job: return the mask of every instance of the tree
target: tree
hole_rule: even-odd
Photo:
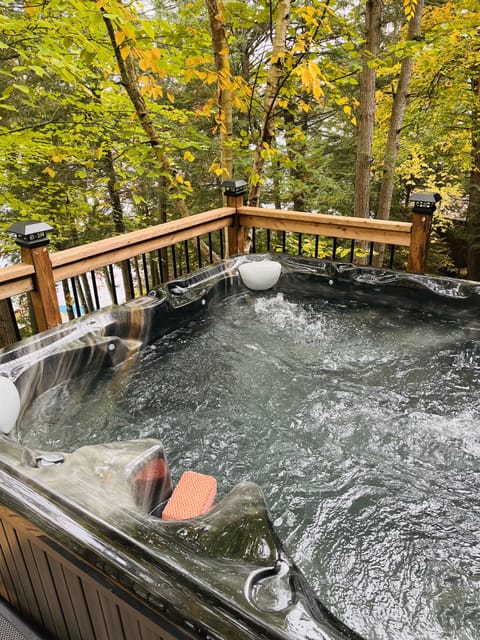
[[[365,6],[365,42],[363,53],[362,71],[360,77],[358,119],[356,142],[355,187],[353,212],[356,217],[368,217],[370,213],[370,175],[372,160],[372,153],[375,117],[375,105],[376,75],[373,63],[380,50],[382,0],[367,0]]]
[[[402,127],[409,94],[411,77],[413,70],[415,47],[409,46],[417,41],[420,35],[421,22],[424,0],[418,0],[413,14],[408,23],[407,38],[397,84],[393,91],[393,100],[384,156],[382,167],[382,176],[379,199],[376,218],[385,220],[389,218],[393,192],[394,176]]]
[[[220,135],[221,163],[222,178],[229,179],[233,177],[233,141],[232,82],[230,64],[230,55],[225,26],[225,20],[217,0],[206,0],[209,17],[217,79],[217,97],[218,111],[216,119]]]
[[[418,0],[415,9],[408,22],[406,46],[402,53],[403,57],[396,85],[393,90],[393,99],[384,155],[382,166],[382,175],[376,217],[383,220],[389,219],[393,193],[395,172],[402,128],[410,89],[410,83],[413,70],[414,60],[413,55],[418,47],[414,47],[419,40],[424,0]],[[374,266],[382,267],[384,258],[385,245],[377,245],[377,251],[373,261]]]
[[[442,204],[449,208],[451,200],[463,201],[470,190],[475,173],[475,133],[478,129],[475,116],[478,105],[477,91],[472,91],[472,80],[478,76],[478,60],[480,51],[478,39],[478,27],[480,16],[478,3],[471,0],[461,0],[457,2],[425,3],[422,22],[423,44],[420,55],[415,57],[414,69],[411,82],[411,98],[407,107],[402,134],[404,142],[400,148],[396,172],[396,184],[402,200],[411,189],[439,190],[443,198]],[[455,226],[455,244],[460,240],[464,243],[464,255],[470,254],[470,277],[477,277],[473,268],[475,251],[475,213],[478,209],[474,203],[468,210],[469,223],[466,228],[467,234],[459,223],[448,223],[451,227]],[[435,214],[434,227],[446,228],[441,211]],[[451,256],[448,273],[455,268],[460,276],[463,264],[453,265]],[[440,240],[444,243],[445,233],[440,238],[432,237],[438,246]],[[439,266],[430,261],[429,270],[438,270]]]
[[[251,206],[258,206],[259,202],[261,180],[266,159],[273,140],[275,128],[275,106],[278,98],[286,49],[286,40],[287,32],[290,21],[290,0],[280,0],[277,7],[277,13],[269,68],[267,73],[265,93],[263,103],[263,109],[264,113],[259,136],[256,146],[254,156],[247,203]]]
[[[473,126],[472,127],[472,162],[469,180],[468,191],[469,199],[467,212],[468,232],[468,252],[467,256],[468,278],[475,280],[480,280],[480,72],[476,77],[471,79],[472,91],[475,96],[476,100],[473,106],[472,113]]]

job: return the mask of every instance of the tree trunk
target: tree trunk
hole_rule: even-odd
[[[159,204],[159,222],[163,223],[167,222],[167,203],[168,183],[165,176],[160,176],[160,182],[161,186]],[[168,247],[162,247],[159,251],[159,274],[162,282],[166,282],[170,281],[169,272]]]
[[[363,54],[363,64],[360,79],[358,118],[356,141],[356,156],[354,201],[353,214],[358,217],[368,217],[370,210],[370,173],[371,165],[374,127],[376,78],[375,69],[369,66],[369,62],[378,57],[380,42],[382,0],[367,0],[366,4],[365,25],[365,48]]]
[[[476,80],[472,82],[473,88],[477,94],[477,104],[474,110],[472,126],[472,166],[470,175],[469,190],[469,201],[467,211],[467,262],[468,278],[473,280],[480,281],[480,132],[480,75]]]
[[[286,50],[286,39],[290,18],[290,0],[279,0],[277,8],[277,17],[275,23],[275,33],[273,42],[270,66],[267,75],[264,102],[264,116],[262,124],[260,138],[256,147],[252,171],[252,177],[248,197],[248,206],[258,206],[259,202],[261,182],[265,163],[265,151],[269,149],[274,137],[274,124],[275,106],[281,81],[283,68],[283,57]]]
[[[394,184],[394,176],[400,142],[400,136],[409,95],[409,91],[414,61],[411,55],[402,60],[396,91],[394,97],[388,131],[383,166],[383,171],[376,219],[389,220]],[[409,22],[407,36],[407,40],[416,40],[420,35],[422,15],[425,0],[418,0],[414,15]],[[374,260],[374,266],[382,267],[386,245],[377,245]]]
[[[406,107],[409,95],[409,90],[413,67],[413,56],[408,56],[402,60],[396,92],[394,97],[383,164],[383,172],[377,214],[377,218],[384,220],[389,219],[393,190],[393,178],[398,154],[400,137]],[[421,23],[424,0],[418,0],[414,16],[410,20],[408,27],[407,40],[416,40],[420,34]]]
[[[107,185],[109,197],[112,208],[112,215],[114,223],[115,232],[119,234],[125,233],[125,227],[122,204],[117,180],[112,152],[109,148],[104,158],[104,165],[108,180]],[[130,275],[127,267],[125,263],[121,263],[120,266],[122,274],[123,286],[128,300],[129,282]]]
[[[293,209],[297,211],[304,211],[307,209],[306,198],[306,184],[309,179],[306,175],[307,167],[304,159],[307,157],[307,137],[309,126],[309,118],[308,113],[302,112],[296,116],[285,109],[284,118],[286,124],[285,141],[288,157],[296,159],[295,160],[290,170],[290,174],[292,181],[292,191],[290,197],[293,203]],[[296,127],[299,127],[305,135],[304,139],[298,139],[298,136],[292,134]]]
[[[113,155],[111,149],[109,149],[104,157],[104,165],[107,176],[107,185],[110,202],[112,206],[112,216],[116,233],[121,234],[125,232],[125,226],[123,214],[123,210],[115,169]]]
[[[165,173],[169,178],[169,188],[176,197],[175,200],[181,217],[187,217],[189,213],[185,203],[181,197],[180,188],[175,178],[173,170],[169,160],[165,153],[161,149],[161,139],[148,111],[145,101],[141,93],[136,72],[133,56],[131,52],[123,59],[121,47],[117,45],[115,38],[115,29],[110,19],[103,10],[103,19],[105,23],[118,65],[123,85],[128,95],[138,117],[140,123],[148,139],[156,157]]]
[[[93,304],[91,307],[88,302],[86,292],[84,288],[85,283],[88,291],[88,284],[85,274],[74,277],[74,278],[79,299],[80,304],[80,308],[85,310],[85,313],[89,313],[93,311]]]
[[[226,35],[225,24],[223,16],[217,0],[206,0],[209,17],[217,78],[217,95],[218,113],[216,119],[220,134],[221,164],[224,179],[229,179],[233,177],[233,150],[232,145],[233,125],[231,83],[230,56],[228,43]]]

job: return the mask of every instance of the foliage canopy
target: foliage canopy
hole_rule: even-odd
[[[411,188],[431,188],[440,191],[446,204],[468,195],[473,139],[479,135],[477,128],[479,60],[480,11],[475,0],[425,2],[419,39],[407,40],[404,35],[417,6],[416,0],[390,0],[382,3],[381,43],[377,55],[366,51],[362,23],[366,2],[303,0],[293,3],[264,1],[206,0],[125,3],[120,0],[0,0],[0,223],[3,229],[20,218],[42,218],[57,227],[56,243],[59,248],[219,205],[222,197],[217,185],[229,171],[259,186],[261,201],[277,206],[352,215],[359,79],[364,60],[376,73],[375,130],[371,161],[371,210],[376,210],[386,136],[402,60],[411,57],[414,66],[408,104],[402,126],[394,182],[393,216],[403,216],[405,200]],[[121,66],[128,65],[141,102],[135,105]],[[212,24],[224,34],[223,50],[215,50]],[[289,9],[284,21],[285,33],[278,42],[280,5]],[[152,135],[144,128],[144,111],[152,123]],[[225,157],[230,157],[231,170],[225,166]],[[218,65],[219,55],[228,65]]]

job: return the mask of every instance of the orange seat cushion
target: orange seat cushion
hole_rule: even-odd
[[[214,477],[202,474],[192,471],[186,471],[181,477],[161,515],[163,519],[180,520],[197,516],[208,512],[211,508],[215,500],[217,488],[217,482]]]

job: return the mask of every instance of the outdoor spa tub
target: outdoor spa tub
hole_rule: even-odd
[[[476,284],[296,257],[266,254],[236,257],[174,281],[133,302],[96,312],[0,351],[0,374],[14,395],[0,407],[5,433],[0,440],[0,596],[49,637],[63,639],[153,640],[175,638],[409,639],[472,638],[480,626],[478,591],[480,561],[478,491],[478,379],[479,291]],[[162,507],[185,470],[217,478],[219,496],[210,510],[191,519],[162,519]],[[15,425],[5,424],[17,390],[20,401]]]

